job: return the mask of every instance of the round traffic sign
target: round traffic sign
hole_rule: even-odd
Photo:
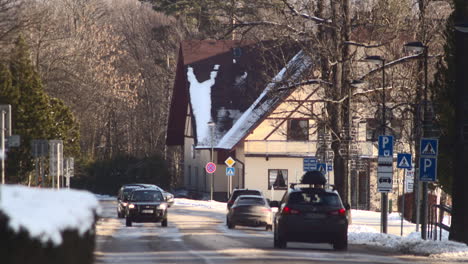
[[[216,170],[216,166],[213,162],[209,162],[207,163],[205,168],[208,173],[214,173]]]

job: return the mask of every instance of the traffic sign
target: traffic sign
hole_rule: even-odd
[[[228,157],[225,161],[225,163],[228,167],[232,167],[236,162],[232,157]]]
[[[412,159],[411,154],[407,153],[398,153],[397,156],[397,168],[401,168],[410,169],[412,168]]]
[[[383,136],[379,136],[378,143],[378,156],[390,157],[393,156],[393,136],[385,135],[381,135]]]
[[[205,167],[205,168],[208,174],[209,173],[214,173],[216,170],[216,165],[212,162],[208,162]]]
[[[406,170],[405,180],[406,186],[406,192],[413,192],[414,182],[414,168],[411,168]]]
[[[327,171],[333,171],[333,165],[331,164],[327,164]]]
[[[422,157],[420,158],[419,169],[419,180],[425,182],[431,182],[436,180],[437,164],[437,160],[436,158],[428,157]]]
[[[428,157],[435,157],[437,156],[438,148],[438,139],[424,138],[422,138],[420,144],[420,150],[421,156]]]
[[[233,167],[227,167],[226,170],[226,176],[234,176],[235,174],[235,168]]]
[[[327,170],[327,165],[324,163],[318,163],[317,166],[317,170],[321,172],[323,173],[321,174],[326,174]]]
[[[313,171],[317,170],[317,159],[314,157],[305,157],[303,160],[303,170],[306,171]]]

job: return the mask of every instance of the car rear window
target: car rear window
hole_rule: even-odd
[[[261,195],[260,191],[256,190],[244,190],[240,191],[235,191],[233,194],[232,200],[236,200],[237,197],[241,195]]]
[[[240,197],[236,202],[236,204],[241,205],[265,205],[265,203],[264,199],[260,198],[250,197]]]
[[[336,194],[332,193],[320,192],[319,193],[315,192],[295,192],[290,194],[289,201],[287,201],[291,204],[305,204],[321,206],[339,206],[340,202],[339,198]]]

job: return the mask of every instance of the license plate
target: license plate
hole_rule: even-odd
[[[325,215],[324,214],[310,213],[308,214],[306,214],[306,218],[309,219],[324,219],[325,217]]]
[[[142,210],[142,213],[146,213],[151,214],[155,211],[151,210]]]

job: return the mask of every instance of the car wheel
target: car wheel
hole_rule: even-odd
[[[165,219],[161,222],[161,226],[163,227],[167,227],[168,223],[167,217],[166,219]]]
[[[274,247],[277,248],[286,248],[287,246],[287,242],[281,237],[276,233],[278,232],[274,232]]]
[[[132,222],[130,218],[128,216],[126,219],[126,225],[127,227],[131,227],[132,226]]]
[[[231,229],[235,229],[235,224],[233,224],[230,220],[228,223],[228,228]]]
[[[342,238],[337,239],[333,244],[333,248],[336,250],[347,250],[348,244],[348,240],[347,233],[345,233],[345,234],[340,237]]]
[[[272,231],[272,225],[266,225],[266,231]]]

